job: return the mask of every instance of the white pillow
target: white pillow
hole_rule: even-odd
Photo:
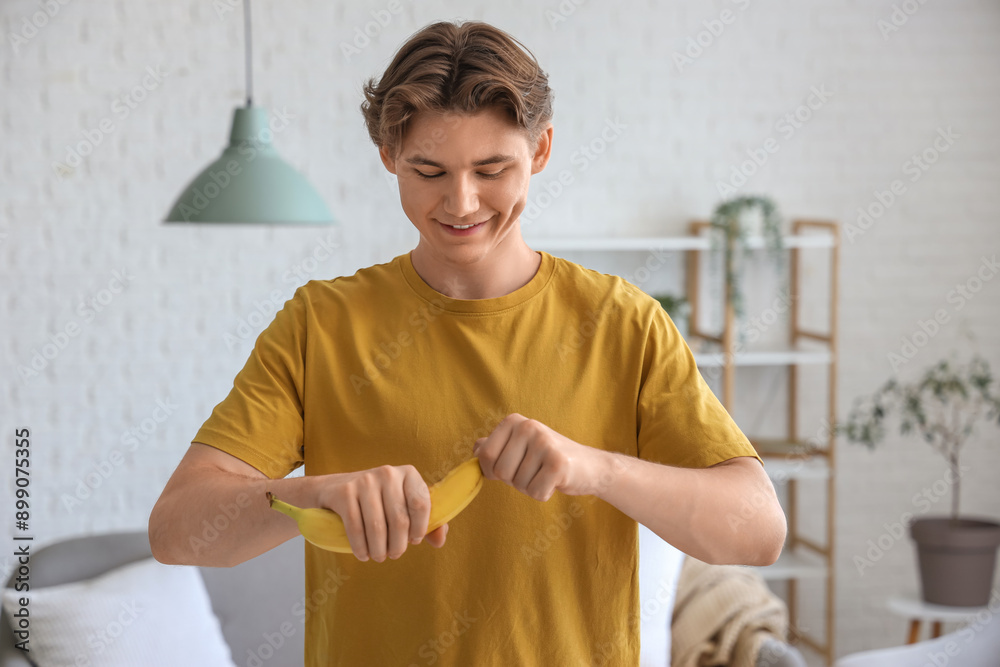
[[[235,667],[199,571],[194,567],[162,564],[151,557],[121,567],[89,580],[20,592],[10,589],[3,589],[3,606],[9,617],[20,608],[19,598],[27,596],[30,618],[28,654],[38,665],[113,667],[177,667],[185,665],[204,667]]]
[[[640,637],[640,667],[669,667],[671,648],[671,622],[677,585],[685,556],[683,552],[662,539],[644,525],[639,524],[639,568],[641,632]]]

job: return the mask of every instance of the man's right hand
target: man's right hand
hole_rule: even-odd
[[[193,442],[157,500],[149,519],[150,548],[156,560],[165,564],[231,567],[255,557],[300,534],[294,521],[271,508],[265,493],[266,489],[297,507],[326,507],[340,514],[353,552],[360,560],[398,558],[410,543],[418,543],[426,532],[430,514],[430,497],[427,485],[413,466],[384,466],[366,471],[269,479],[263,472],[230,454],[204,443]],[[448,529],[447,523],[426,536],[434,547],[443,547]],[[220,518],[228,522],[225,528],[214,528]],[[206,526],[214,532],[206,536]]]
[[[413,465],[384,466],[356,472],[329,475],[318,484],[318,504],[337,513],[343,521],[352,551],[359,560],[366,561],[371,558],[377,562],[383,562],[385,558],[398,559],[410,544],[418,545],[425,535],[432,546],[439,548],[445,543],[448,527],[446,523],[427,535],[431,507],[429,487]]]

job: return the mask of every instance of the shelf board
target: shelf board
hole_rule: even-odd
[[[818,457],[791,459],[776,458],[762,456],[765,470],[772,481],[779,482],[795,479],[808,479],[821,480],[826,479],[831,475],[826,457]]]
[[[823,480],[829,478],[831,474],[826,451],[806,442],[783,439],[763,439],[751,438],[751,443],[764,462],[764,467],[772,481],[780,482],[795,479],[804,479]]]
[[[795,553],[784,551],[773,565],[755,568],[764,580],[778,580],[816,578],[825,578],[828,574],[828,568],[823,558],[815,554]]]
[[[761,350],[737,352],[733,356],[733,364],[740,366],[765,366],[804,365],[808,364],[819,365],[830,364],[833,360],[833,354],[829,350],[798,348],[789,347],[783,349]],[[720,367],[725,365],[726,355],[722,352],[714,352],[701,351],[693,353],[697,365],[701,367]]]
[[[974,607],[958,607],[941,605],[925,602],[919,594],[913,592],[903,595],[893,595],[886,599],[886,607],[895,614],[910,619],[918,619],[925,622],[938,621],[959,623],[969,621],[978,614],[985,612],[992,614],[988,606]]]
[[[674,251],[697,250],[711,250],[711,239],[706,236],[683,235],[685,236],[638,237],[570,237],[526,238],[525,240],[533,249],[549,251],[641,251],[663,250]],[[834,246],[835,238],[828,234],[809,234],[805,235],[791,235],[783,237],[785,248],[828,248]],[[766,247],[766,240],[762,237],[749,237],[746,246],[752,249],[762,249]]]
[[[786,458],[790,460],[815,456],[826,456],[826,450],[804,441],[792,441],[785,438],[750,438],[751,443],[762,457],[769,457]]]
[[[710,250],[711,246],[710,241],[707,237],[687,236],[665,237],[602,237],[589,238],[583,237],[561,237],[525,239],[526,243],[534,249],[550,251],[554,250],[565,251],[634,251],[667,250],[677,251],[690,250]]]

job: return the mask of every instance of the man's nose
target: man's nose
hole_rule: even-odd
[[[457,218],[462,218],[475,213],[479,210],[479,202],[477,189],[471,177],[457,174],[451,181],[445,194],[444,209],[448,214]]]

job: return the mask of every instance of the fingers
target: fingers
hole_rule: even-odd
[[[426,535],[427,542],[436,548],[441,548],[445,543],[447,533],[449,529],[449,524],[444,524]]]
[[[562,483],[567,473],[566,439],[539,422],[513,412],[501,421],[489,436],[476,441],[473,452],[478,457],[485,478],[504,482],[535,499],[545,503]]]
[[[558,465],[552,465],[543,467],[540,462],[530,480],[523,488],[523,492],[530,497],[542,502],[548,501],[555,492],[558,482],[562,476],[562,472]]]
[[[384,561],[387,550],[387,526],[386,515],[383,502],[381,485],[375,474],[365,478],[358,491],[358,499],[361,509],[366,542],[365,555],[370,557],[377,562]],[[356,556],[363,561],[368,559],[355,551]]]
[[[543,468],[543,453],[536,448],[526,453],[511,480],[511,484],[517,489],[527,493],[529,486]]]
[[[380,563],[387,558],[399,559],[409,546],[419,544],[425,537],[432,546],[440,549],[445,543],[449,527],[447,523],[428,533],[431,511],[430,489],[417,469],[413,465],[395,466],[384,465],[377,468],[345,474],[347,479],[342,478],[332,486],[323,505],[340,515],[354,556],[364,562],[370,559]]]
[[[387,554],[390,559],[398,559],[406,549],[410,527],[410,518],[407,506],[407,499],[404,491],[405,479],[404,474],[401,470],[397,469],[391,473],[388,482],[382,486],[383,503],[387,525]],[[383,562],[377,558],[377,562]]]
[[[492,472],[496,479],[509,482],[513,481],[521,466],[528,448],[527,438],[514,432],[507,442],[493,466]]]
[[[357,502],[348,502],[347,516],[343,516],[351,548],[357,558],[362,561],[373,560],[380,563],[387,558],[399,559],[409,544],[419,544],[425,535],[429,522],[431,506],[428,486],[414,466],[387,466],[366,471],[356,479],[348,496]],[[437,530],[431,544],[443,546],[445,531]]]
[[[419,473],[413,466],[406,466],[406,472],[403,483],[403,492],[405,496],[405,509],[408,514],[408,534],[403,534],[403,539],[408,539],[411,544],[419,544],[425,536],[429,522],[431,507],[430,496],[428,486]]]
[[[345,531],[353,553],[360,561],[367,561],[369,557],[362,510],[357,498],[349,495],[348,505],[340,515],[345,525]]]

